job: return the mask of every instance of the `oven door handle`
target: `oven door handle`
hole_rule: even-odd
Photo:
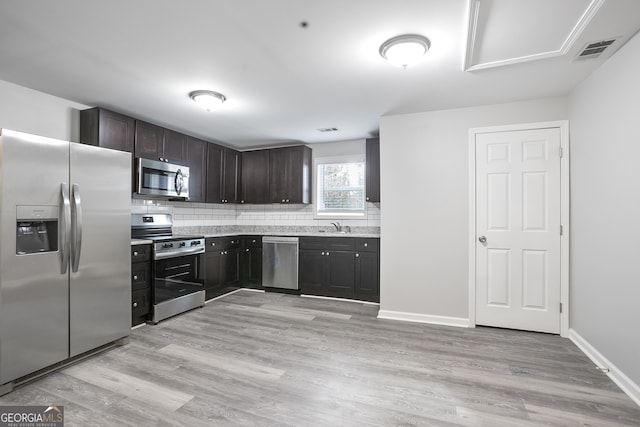
[[[205,252],[205,247],[198,247],[196,248],[182,248],[174,250],[165,251],[157,253],[154,253],[154,259],[157,260],[181,256],[193,255],[200,254]]]

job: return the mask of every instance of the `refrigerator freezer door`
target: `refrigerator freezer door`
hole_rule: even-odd
[[[2,129],[0,140],[0,193],[1,197],[0,226],[1,239],[0,252],[0,385],[68,358],[68,273],[61,274],[61,249],[64,212],[61,208],[63,183],[68,183],[69,143],[10,131]],[[45,220],[52,226],[48,233],[49,245],[58,249],[33,253],[17,253],[17,229],[20,219],[27,221]]]
[[[81,236],[81,247],[73,246],[71,258],[77,261],[77,271],[70,272],[70,356],[72,357],[129,335],[131,326],[131,264],[130,260],[131,176],[131,158],[129,153],[80,144],[70,143],[70,185],[72,189],[72,243]]]

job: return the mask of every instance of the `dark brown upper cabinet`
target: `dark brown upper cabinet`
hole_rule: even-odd
[[[253,151],[246,151],[241,153],[242,168],[241,181],[241,198],[240,203],[264,204],[270,203],[269,183],[270,157],[269,150],[257,150]]]
[[[240,199],[239,188],[239,184],[241,169],[241,163],[240,152],[220,146],[216,144],[209,144],[207,156],[207,171],[206,202],[211,203],[238,203]]]
[[[135,156],[153,160],[178,164],[183,166],[186,162],[186,147],[187,135],[182,134],[156,125],[139,120],[136,120],[135,133]]]
[[[91,145],[133,153],[134,149],[135,119],[102,108],[97,107],[80,111],[80,142]]]
[[[164,129],[163,146],[163,158],[170,163],[181,164],[187,163],[187,142],[189,138],[187,135],[167,129]]]
[[[207,160],[207,146],[210,144],[205,141],[192,137],[188,137],[186,144],[186,162],[189,169],[189,201],[196,202],[206,202]]]
[[[223,153],[224,159],[222,197],[225,201],[225,203],[240,203],[240,184],[242,167],[241,158],[241,153],[235,150],[224,148]]]
[[[278,148],[269,150],[270,154],[269,169],[270,178],[269,182],[270,194],[270,201],[273,203],[301,203],[306,204],[311,203],[311,148],[304,146],[294,146],[290,147]]]
[[[379,138],[366,139],[366,161],[365,165],[366,183],[366,201],[371,202],[380,202],[380,147]]]

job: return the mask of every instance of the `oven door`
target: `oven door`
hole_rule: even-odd
[[[153,297],[154,305],[200,291],[204,291],[204,282],[199,275],[199,265],[201,261],[201,255],[189,255],[163,259],[154,261],[154,276]]]
[[[136,192],[141,195],[158,196],[189,199],[189,167],[141,158],[138,158],[136,162]]]

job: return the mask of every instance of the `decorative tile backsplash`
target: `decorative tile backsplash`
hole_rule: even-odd
[[[162,200],[152,200],[133,198],[132,203],[132,213],[173,213],[174,227],[223,227],[228,230],[233,226],[244,229],[251,227],[267,228],[272,227],[290,227],[303,228],[312,227],[331,228],[331,223],[337,220],[325,219],[314,219],[314,205],[293,204],[285,205],[274,204],[270,205],[248,205],[214,204],[183,202],[174,202]],[[359,219],[342,219],[338,221],[344,226],[348,225],[353,229],[380,227],[380,203],[367,203],[367,213],[365,218]]]

